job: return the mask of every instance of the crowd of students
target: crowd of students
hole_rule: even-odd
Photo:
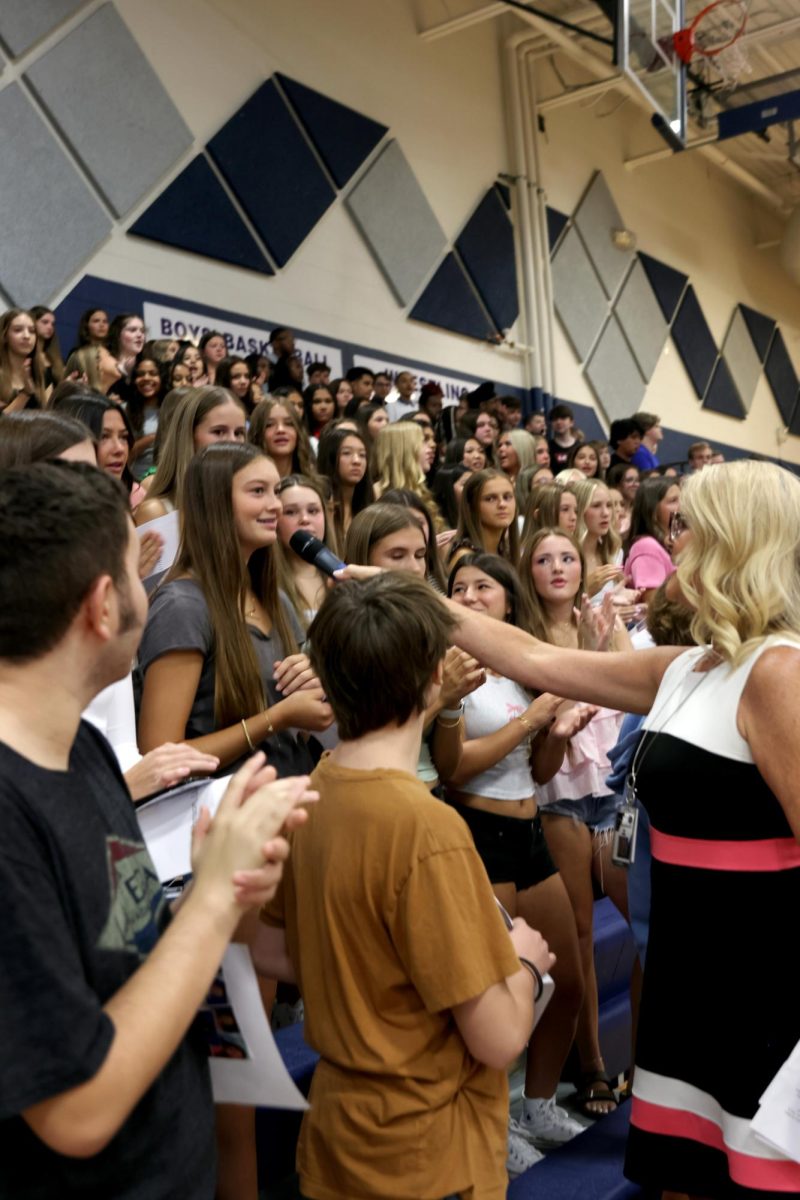
[[[194,886],[151,957],[153,982],[131,963],[107,980],[99,962],[77,972],[91,996],[72,997],[76,974],[62,945],[46,973],[37,961],[34,931],[10,943],[37,964],[18,986],[45,987],[61,963],[63,1016],[52,1035],[83,1042],[51,1077],[31,1043],[19,1051],[19,1068],[37,1082],[8,1084],[3,1109],[7,1134],[27,1139],[17,1196],[58,1183],[60,1196],[121,1171],[148,1141],[142,1121],[159,1122],[198,1064],[166,1072],[216,958],[244,906],[263,910],[248,934],[270,1007],[277,979],[305,1000],[306,1037],[321,1054],[297,1158],[307,1197],[501,1197],[506,1181],[585,1129],[555,1097],[572,1046],[580,1067],[571,1107],[586,1118],[603,1117],[621,1101],[600,1054],[592,921],[595,895],[605,893],[628,921],[634,902],[633,878],[611,853],[620,795],[612,776],[624,712],[647,712],[677,646],[688,642],[674,573],[687,544],[687,514],[736,501],[737,468],[706,471],[721,456],[697,442],[684,472],[659,463],[660,418],[645,412],[612,423],[608,442],[584,440],[566,403],[522,419],[520,401],[485,384],[448,406],[437,386],[358,368],[331,382],[324,362],[304,367],[288,328],[272,332],[272,357],[231,358],[219,332],[192,343],[149,342],[140,316],[85,312],[75,348],[63,363],[49,309],[0,318],[0,499],[6,608],[0,657],[0,707],[25,694],[72,666],[68,712],[52,745],[14,727],[0,758],[0,805],[12,813],[59,771],[87,770],[110,792],[91,836],[138,846],[135,818],[120,805],[196,774],[235,774],[221,817],[202,818]],[[33,853],[30,830],[0,851],[0,866],[41,870],[41,838],[59,843],[57,875],[82,895],[78,939],[64,931],[72,896],[49,897],[47,946],[60,936],[97,954],[109,936],[87,914],[102,892],[97,865],[79,885],[82,855],[42,799]],[[121,1100],[99,1119],[131,1049],[151,1028],[116,997],[163,986],[168,964],[197,978],[174,986],[166,1029]],[[219,1196],[255,1200],[254,1137],[245,1113],[218,1112]],[[136,1167],[138,1185],[97,1195],[213,1195],[210,1159],[202,1160],[188,1192],[162,1150]],[[291,547],[294,532],[309,531],[349,565],[341,585]],[[175,562],[152,581],[163,540],[149,523],[177,510],[182,534]],[[525,1085],[519,1120],[509,1114],[504,1070],[525,1049]],[[148,879],[134,923],[165,925],[160,890]],[[557,989],[530,1039],[537,994],[548,970]],[[646,932],[649,880],[637,875],[635,902]],[[219,930],[204,948],[186,945],[203,920]],[[79,720],[81,713],[109,739],[119,765]],[[722,1196],[712,1170],[695,1192]],[[121,494],[140,533],[131,536],[118,506]],[[21,583],[42,593],[27,610]],[[77,1116],[101,1133],[74,1134]],[[770,615],[767,632],[795,627]],[[35,631],[16,645],[24,615]],[[632,661],[652,664],[645,684]],[[508,935],[492,893],[513,924]]]

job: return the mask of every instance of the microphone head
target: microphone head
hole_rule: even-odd
[[[295,553],[309,563],[314,563],[316,556],[320,549],[324,549],[324,543],[306,530],[296,530],[289,539],[289,545]]]

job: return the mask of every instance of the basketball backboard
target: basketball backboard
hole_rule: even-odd
[[[645,96],[653,110],[653,122],[675,150],[685,148],[687,130],[686,67],[674,51],[673,36],[684,26],[684,0],[619,0],[617,60],[622,70]]]

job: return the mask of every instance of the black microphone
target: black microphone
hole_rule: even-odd
[[[289,539],[289,544],[293,551],[306,561],[313,564],[320,570],[329,576],[333,576],[334,572],[344,568],[346,564],[342,561],[319,539],[307,531],[298,529]]]

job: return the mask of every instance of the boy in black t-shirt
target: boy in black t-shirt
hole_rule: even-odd
[[[96,693],[129,672],[147,609],[138,571],[138,547],[125,494],[115,481],[93,468],[71,464],[40,465],[0,472],[0,891],[5,903],[0,935],[0,1198],[101,1197],[105,1200],[212,1200],[215,1188],[213,1121],[205,1047],[186,1034],[245,908],[264,903],[274,893],[288,846],[278,835],[283,826],[300,824],[306,779],[272,783],[274,774],[257,755],[233,779],[213,821],[202,815],[194,846],[195,883],[173,920],[140,833],[127,789],[108,744],[79,717]]]

